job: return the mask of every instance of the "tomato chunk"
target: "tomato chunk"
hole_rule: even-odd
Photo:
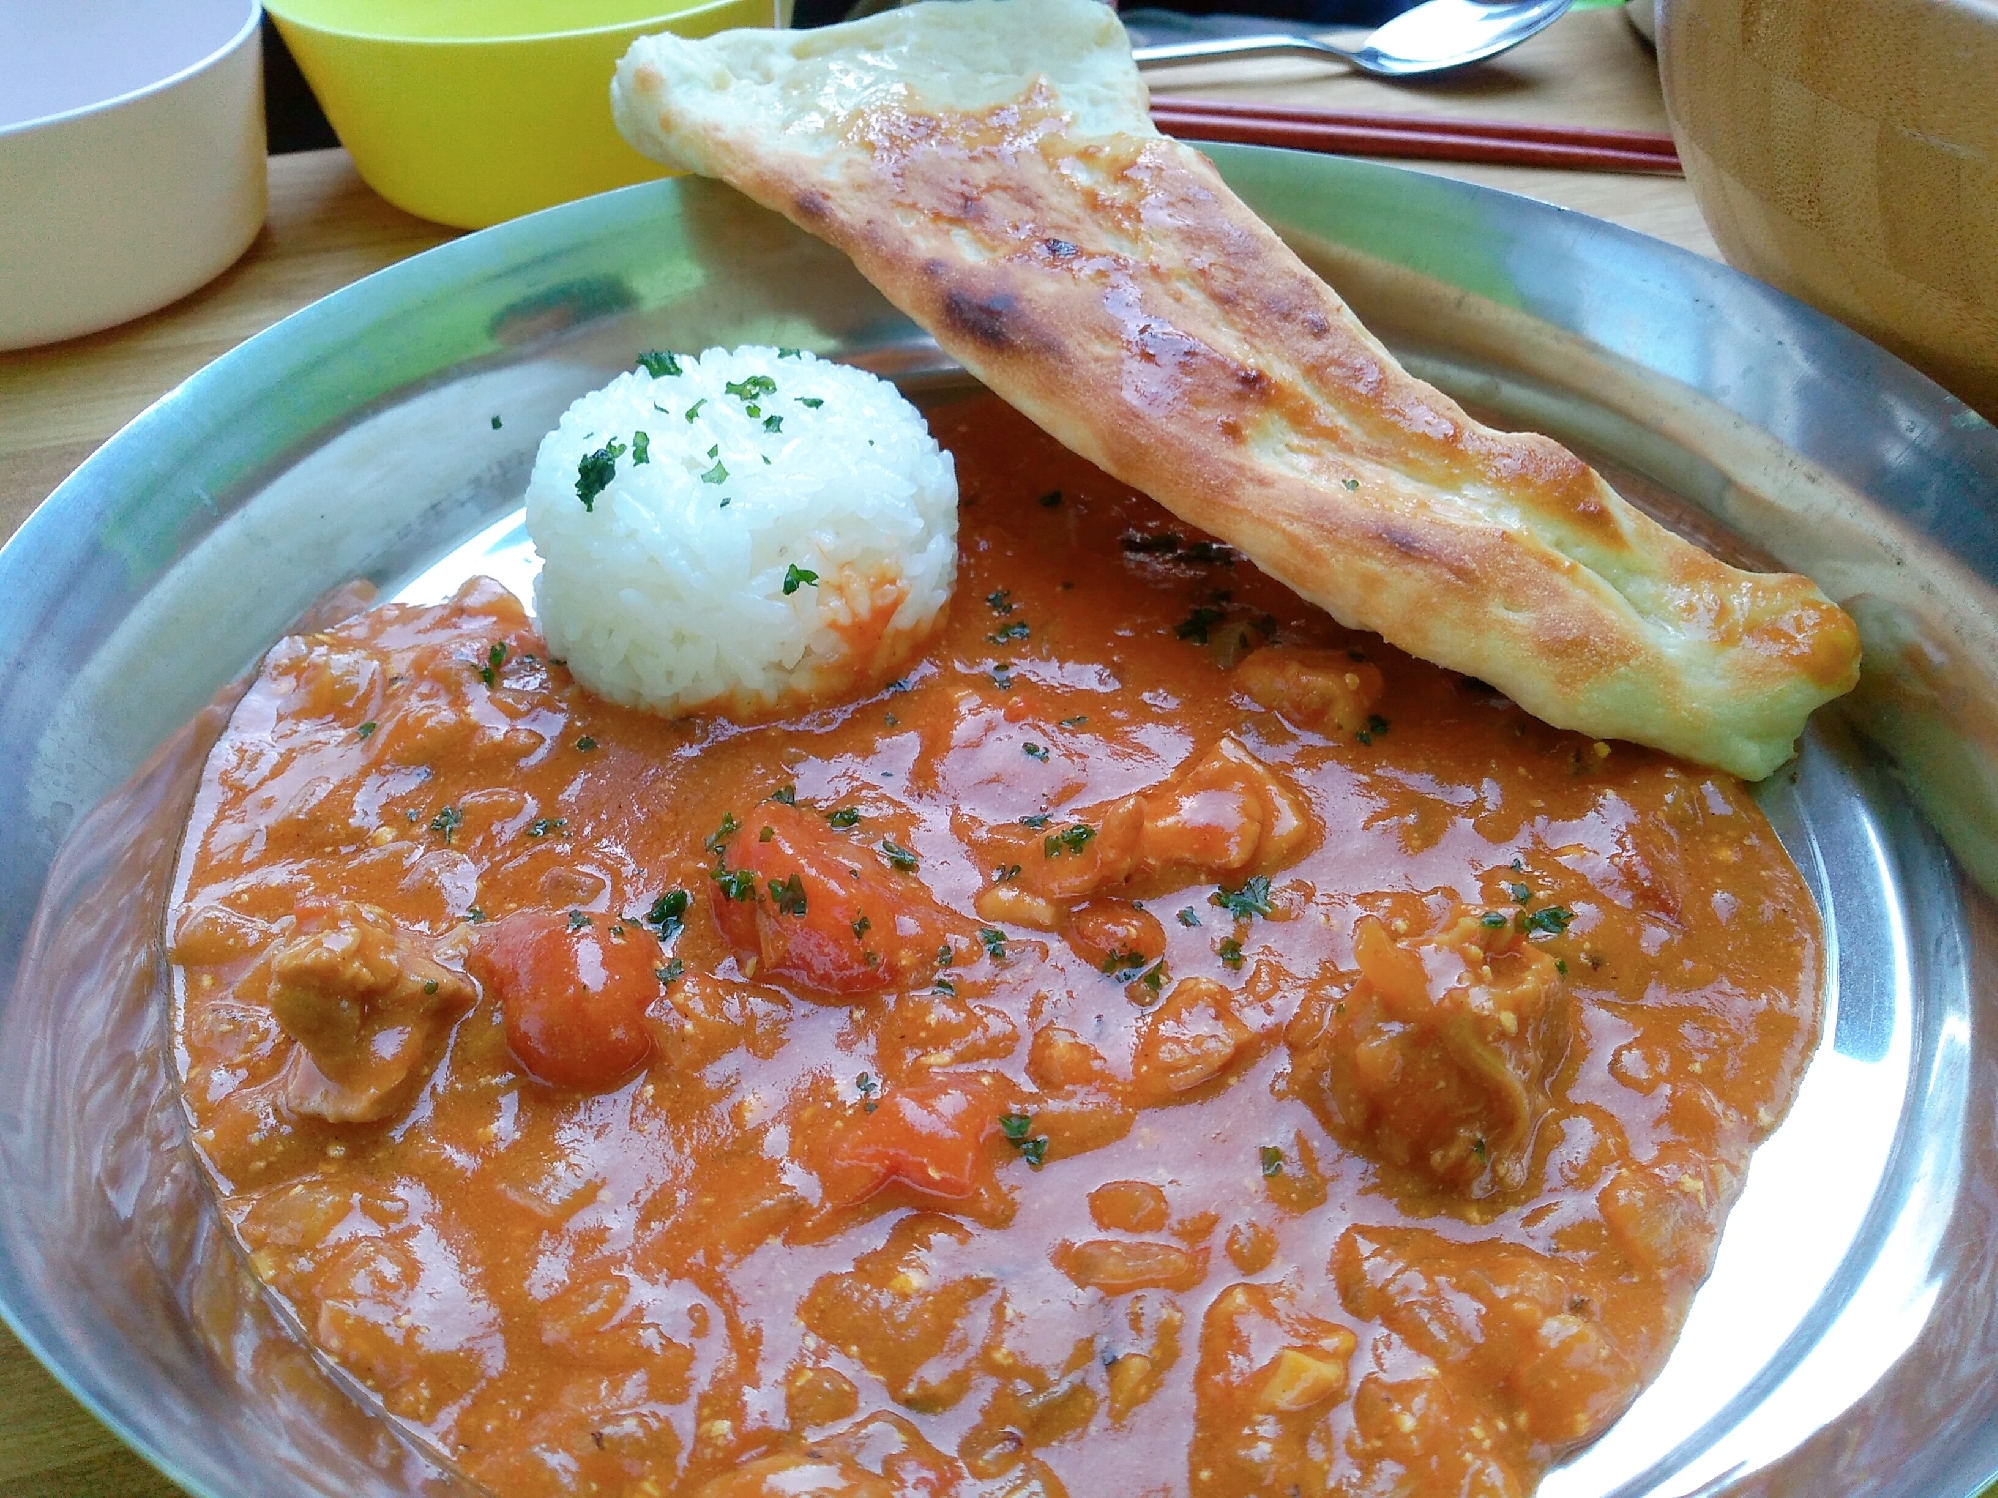
[[[611,1087],[645,1062],[653,1044],[643,1016],[662,988],[656,971],[665,961],[656,938],[636,923],[576,917],[545,911],[522,911],[508,916],[482,931],[467,968],[499,999],[513,1056],[535,1077],[556,1086],[596,1092]]]
[[[897,1181],[922,1195],[956,1201],[974,1196],[990,1177],[987,1144],[996,1130],[998,1113],[992,1089],[949,1080],[893,1088],[867,1108],[853,1108],[831,1132],[820,1154],[819,1173],[829,1204],[853,1206]]]
[[[747,976],[790,983],[827,994],[844,996],[887,991],[930,980],[946,951],[955,956],[971,951],[969,924],[936,902],[915,874],[890,868],[870,842],[838,831],[816,811],[775,802],[761,804],[724,851],[725,864],[716,870],[713,904],[717,920]]]

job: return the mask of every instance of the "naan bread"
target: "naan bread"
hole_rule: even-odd
[[[810,32],[736,31],[693,42],[662,35],[637,41],[618,68],[612,99],[621,131],[652,158],[724,180],[849,254],[863,273],[969,370],[1066,445],[1231,545],[1346,624],[1375,630],[1400,648],[1492,683],[1546,722],[1603,737],[1628,738],[1759,779],[1788,759],[1808,713],[1857,682],[1858,638],[1854,624],[1804,577],[1742,573],[1637,513],[1595,472],[1550,438],[1489,430],[1402,367],[1325,285],[1228,189],[1205,157],[1155,131],[1121,24],[1096,0],[956,0]]]

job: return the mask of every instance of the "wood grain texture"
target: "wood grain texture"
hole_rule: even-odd
[[[129,419],[202,365],[277,319],[359,277],[452,237],[450,232],[399,213],[363,186],[344,152],[328,151],[272,159],[270,216],[266,229],[240,263],[211,286],[135,324],[42,350],[0,355],[0,539],[8,535],[71,470]],[[1152,79],[1161,91],[1272,99],[1326,107],[1551,121],[1640,130],[1665,129],[1665,109],[1649,55],[1615,11],[1574,13],[1512,55],[1454,78],[1401,87],[1312,64],[1260,62],[1175,70]],[[78,1406],[4,1329],[0,1329],[0,1498],[171,1498],[180,1493]],[[1561,204],[1718,258],[1685,181],[1536,169],[1424,164],[1421,168]]]
[[[1916,364],[1988,416],[1998,420],[1998,6],[1976,0],[1665,0],[1660,17],[1661,61],[1686,173],[1729,262],[1819,307]]]

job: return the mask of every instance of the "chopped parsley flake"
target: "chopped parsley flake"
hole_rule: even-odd
[[[1031,627],[1024,621],[1015,621],[986,636],[988,641],[1001,644],[1028,637]]]
[[[1481,925],[1489,929],[1497,929],[1505,927],[1508,923],[1508,919],[1503,912],[1495,911],[1486,911],[1481,917]]]
[[[696,419],[702,407],[707,403],[707,399],[704,397],[697,400],[685,413],[685,418],[690,424]]]
[[[765,418],[762,429],[770,433],[780,433],[782,429],[782,416],[773,414]]]
[[[568,917],[568,926],[571,931],[579,930],[592,925],[591,917],[586,913],[580,910],[570,910]]]
[[[956,993],[955,985],[947,979],[940,976],[933,981],[933,991],[954,997]]]
[[[587,512],[593,513],[594,501],[615,478],[617,458],[625,452],[624,446],[615,440],[580,459],[575,493]]]
[[[761,829],[758,839],[760,843],[768,843],[772,841],[775,835],[774,827],[766,824]]]
[[[425,994],[436,994],[439,990],[440,985],[438,980],[430,979],[423,982],[422,989]]]
[[[654,377],[668,377],[682,375],[682,368],[674,352],[662,350],[654,350],[641,353],[638,357],[638,364]]]
[[[1077,854],[1095,837],[1095,830],[1084,824],[1077,823],[1057,833],[1050,834],[1043,839],[1044,858],[1051,859],[1059,857],[1064,853]],[[1047,818],[1043,817],[1037,822],[1022,821],[1034,826],[1044,826]]]
[[[807,896],[800,875],[794,872],[783,881],[772,880],[768,882],[769,891],[779,914],[802,917],[807,913]]]
[[[871,919],[862,912],[851,924],[851,929],[856,940],[863,939],[866,934],[872,927]]]
[[[1039,1168],[1045,1159],[1048,1140],[1044,1137],[1030,1137],[1033,1122],[1031,1114],[1009,1113],[1001,1114],[998,1121],[1003,1135],[1032,1167]]]
[[[1532,896],[1532,891],[1526,884],[1514,882],[1507,886],[1509,894],[1514,901],[1522,905],[1530,903]]]
[[[1061,726],[1067,728],[1074,728],[1082,726],[1088,722],[1086,715],[1075,715],[1061,720]]]
[[[788,596],[795,594],[801,586],[809,585],[815,587],[819,586],[819,575],[814,571],[798,567],[794,564],[787,564],[782,589],[783,595]]]
[[[724,895],[731,900],[741,902],[753,901],[755,894],[755,877],[749,870],[729,870],[718,868],[711,872],[711,877],[720,887]]]
[[[1364,728],[1356,733],[1356,737],[1362,744],[1371,744],[1376,737],[1385,733],[1389,727],[1388,720],[1378,715],[1370,715]]]
[[[1217,947],[1217,954],[1224,965],[1233,970],[1239,970],[1245,963],[1240,941],[1231,937],[1222,940]]]
[[[1009,665],[1002,663],[993,669],[992,674],[995,685],[1002,690],[1011,690],[1014,682]]]
[[[1262,1146],[1259,1153],[1261,1174],[1266,1178],[1272,1178],[1282,1175],[1284,1167],[1284,1158],[1282,1150],[1275,1146]]]
[[[670,984],[680,979],[685,972],[685,965],[682,959],[674,957],[664,967],[655,969],[655,975],[662,984]]]
[[[649,434],[643,430],[636,430],[633,435],[631,453],[634,465],[649,463]]]
[[[841,807],[828,814],[827,819],[831,826],[838,828],[850,828],[856,825],[860,819],[860,810],[855,807]]]
[[[918,866],[918,858],[914,853],[890,839],[883,839],[879,846],[891,865],[899,871],[914,871]]]
[[[684,889],[676,888],[662,893],[654,902],[643,918],[646,923],[655,927],[662,941],[669,939],[683,928],[685,916],[690,906],[690,894]]]
[[[1019,819],[1021,825],[1034,829],[1039,829],[1045,827],[1049,819],[1048,814],[1033,814],[1024,816]]]
[[[704,847],[711,853],[719,853],[724,841],[740,829],[740,825],[731,812],[725,814],[717,830],[704,840]]]
[[[700,481],[709,484],[722,484],[728,477],[728,471],[722,462],[718,461],[710,469],[700,475]]]
[[[1006,936],[1004,932],[993,928],[981,928],[979,934],[987,956],[995,961],[1003,960],[1006,954],[1005,944]]]
[[[1177,915],[1177,919],[1182,926],[1190,928],[1197,927],[1201,924],[1199,917],[1192,906],[1181,908]]]
[[[566,826],[566,819],[557,817],[538,819],[532,822],[526,830],[526,835],[532,838],[540,838],[563,831]]]
[[[1271,914],[1270,883],[1268,876],[1259,875],[1250,878],[1237,888],[1220,887],[1210,898],[1210,902],[1226,910],[1238,920],[1246,920],[1258,916],[1267,917]]]
[[[1202,645],[1209,643],[1211,629],[1226,618],[1223,609],[1204,605],[1195,607],[1186,619],[1177,626],[1175,632],[1178,638]]]
[[[1043,746],[1034,742],[1027,742],[1022,745],[1022,752],[1029,757],[1041,762],[1047,762],[1049,758],[1049,751]]]
[[[796,802],[796,795],[795,786],[787,784],[781,787],[770,795],[768,799],[781,804],[794,806]]]
[[[740,381],[725,383],[724,389],[726,393],[747,401],[775,393],[777,388],[775,380],[767,375],[759,373],[751,375]]]
[[[593,752],[598,746],[597,741],[589,735],[583,735],[576,740],[574,746],[579,752]]]
[[[377,730],[378,726],[377,722],[370,720],[358,726],[356,733],[360,739],[365,740],[373,735]]]
[[[441,836],[447,845],[451,842],[454,834],[462,825],[463,820],[461,812],[458,807],[447,805],[440,810],[430,824],[430,829]]]
[[[814,397],[798,397],[796,402],[810,409],[818,409],[824,405],[823,399]]]
[[[987,605],[996,614],[1002,616],[1009,615],[1014,612],[1014,606],[1010,600],[1010,590],[1002,588],[989,593],[986,598]]]
[[[496,642],[489,648],[486,665],[480,668],[480,678],[489,688],[497,683],[499,671],[507,657],[507,648],[504,642]]]
[[[498,430],[502,429],[502,421],[500,416],[496,414],[491,417],[491,429]]]
[[[779,346],[778,355],[780,359],[785,358],[800,359],[803,355],[803,350],[796,348]]]
[[[1529,933],[1557,935],[1563,934],[1575,917],[1573,912],[1558,906],[1550,906],[1531,913],[1521,912],[1517,918],[1520,930]]]
[[[476,906],[470,908],[467,913],[467,920],[474,924],[482,923],[488,919],[483,910]]]
[[[1357,491],[1361,485],[1357,479],[1347,478],[1342,480],[1343,486],[1350,491]]]

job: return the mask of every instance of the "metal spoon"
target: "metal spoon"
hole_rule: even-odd
[[[1133,56],[1140,68],[1202,60],[1302,53],[1339,59],[1365,72],[1386,77],[1409,77],[1457,68],[1498,55],[1545,29],[1567,11],[1573,0],[1514,0],[1510,3],[1480,3],[1476,0],[1428,0],[1376,29],[1356,50],[1311,36],[1271,32],[1246,35],[1218,35],[1134,47]]]

